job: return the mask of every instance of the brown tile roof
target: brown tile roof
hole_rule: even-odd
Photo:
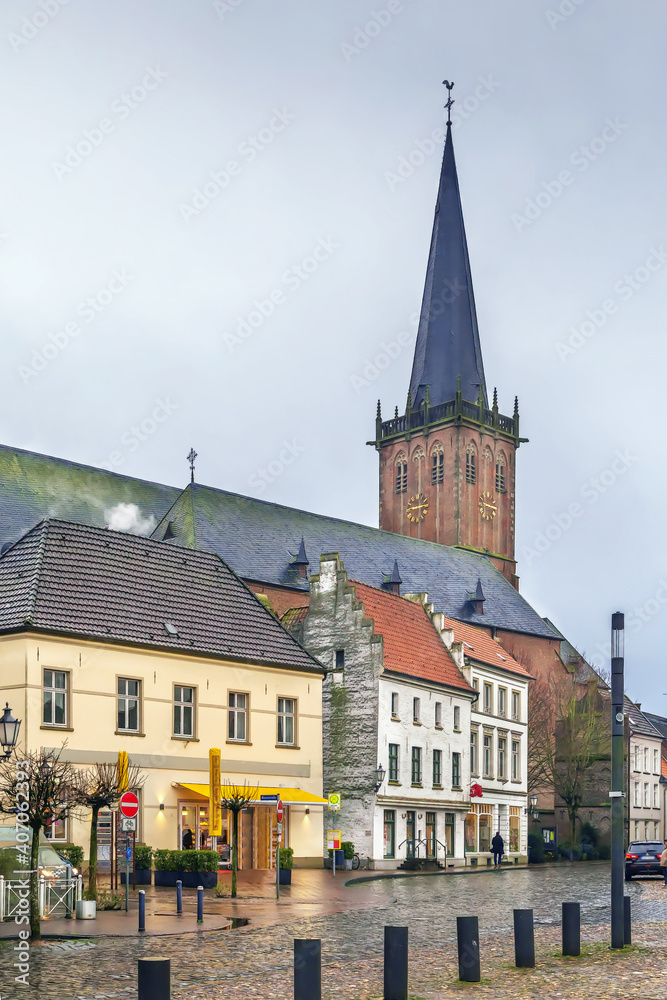
[[[351,580],[357,599],[362,602],[367,617],[373,620],[375,633],[382,636],[384,641],[384,668],[389,671],[438,683],[466,691],[473,691],[458,669],[422,606],[395,595]]]
[[[443,621],[446,628],[453,630],[455,642],[464,642],[464,653],[471,659],[491,666],[530,678],[530,673],[522,666],[494,639],[487,632],[472,626],[444,617]]]
[[[309,609],[308,607],[295,607],[297,608],[292,608],[285,612],[280,619],[283,626],[290,631],[304,622],[308,615]]]
[[[667,758],[663,757],[661,757],[662,776],[666,781],[667,779]]]

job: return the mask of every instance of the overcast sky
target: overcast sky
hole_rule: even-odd
[[[455,141],[487,379],[508,414],[518,393],[524,435],[518,466],[518,555],[522,592],[600,666],[605,664],[610,612],[627,611],[627,690],[647,708],[667,715],[665,644],[667,628],[667,467],[664,460],[667,260],[664,9],[652,0],[377,0],[4,0],[0,15],[3,156],[0,161],[0,320],[2,331],[0,439],[9,444],[179,486],[188,482],[187,451],[194,444],[201,483],[365,523],[377,525],[377,455],[364,444],[372,436],[377,397],[386,416],[405,405],[441,156],[431,136],[443,124],[444,76],[455,81]],[[296,460],[282,464],[286,441]]]

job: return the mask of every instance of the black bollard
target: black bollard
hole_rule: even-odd
[[[317,939],[294,939],[294,1000],[321,1000],[321,941]]]
[[[138,904],[139,908],[138,913],[138,918],[139,922],[138,927],[139,932],[145,932],[145,891],[140,889],[138,896]]]
[[[157,957],[138,959],[138,1000],[170,1000],[170,960]]]
[[[407,1000],[408,996],[408,926],[385,926],[384,931],[384,1000]]]
[[[578,902],[562,903],[562,954],[565,956],[571,956],[576,957],[580,955],[580,905]]]
[[[624,895],[624,945],[628,946],[632,944],[632,926],[631,903],[631,897],[628,895]]]
[[[203,923],[203,911],[204,891],[202,886],[197,887],[197,923]]]
[[[177,893],[177,915],[182,915],[182,881],[178,879],[176,883]]]
[[[457,917],[457,936],[459,971],[459,980],[465,982],[479,982],[481,978],[478,921],[478,917]]]
[[[515,963],[517,968],[535,968],[534,930],[533,909],[514,909]]]

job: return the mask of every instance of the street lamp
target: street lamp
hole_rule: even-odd
[[[376,794],[383,783],[385,775],[385,771],[381,764],[379,764],[375,772],[376,784],[375,789]]]
[[[538,798],[536,793],[533,793],[530,798],[530,808],[525,808],[524,811],[525,814],[529,814],[533,819],[537,820],[539,817],[537,810],[537,804]]]
[[[625,742],[624,719],[624,613],[612,613],[611,628],[611,718],[612,766],[610,798],[612,807],[611,846],[611,949],[623,949],[625,942],[624,917],[624,817],[625,810],[624,797],[624,758]]]
[[[12,715],[7,701],[6,706],[0,720],[0,741],[6,758],[10,758],[12,751],[16,745],[21,722],[15,719]]]

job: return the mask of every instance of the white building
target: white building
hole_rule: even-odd
[[[664,816],[664,807],[661,783],[663,734],[651,720],[641,712],[640,706],[625,698],[624,709],[629,724],[628,781],[629,841],[660,841],[665,837]]]

